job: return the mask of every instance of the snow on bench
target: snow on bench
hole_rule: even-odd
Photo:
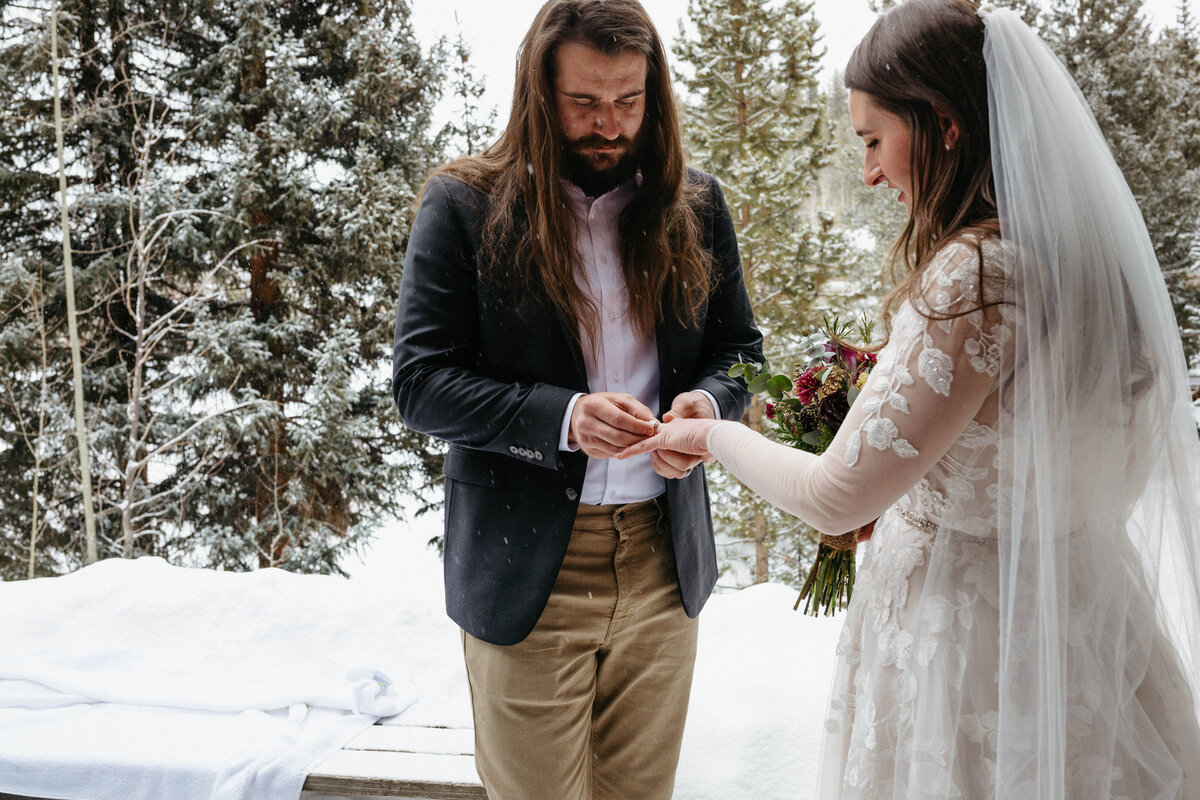
[[[487,795],[477,776],[473,760],[474,742],[472,729],[398,725],[373,725],[311,771],[305,783],[301,800],[324,800],[328,798],[377,798],[388,797],[425,798],[429,800],[486,800]]]

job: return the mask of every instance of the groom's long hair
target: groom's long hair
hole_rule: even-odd
[[[637,0],[551,0],[540,9],[519,50],[512,108],[508,125],[495,144],[477,156],[461,158],[440,169],[485,193],[488,205],[482,231],[483,267],[492,284],[512,296],[546,295],[577,341],[581,325],[596,342],[597,311],[576,282],[573,270],[578,259],[572,204],[561,183],[565,170],[565,141],[556,116],[555,53],[566,42],[586,43],[607,54],[638,53],[647,59],[645,116],[637,140],[637,156],[641,174],[640,189],[621,214],[618,224],[622,264],[629,297],[629,320],[638,334],[647,338],[668,312],[685,325],[698,326],[714,281],[713,265],[705,247],[697,209],[702,203],[701,186],[687,180],[680,129],[664,48],[647,14]]]

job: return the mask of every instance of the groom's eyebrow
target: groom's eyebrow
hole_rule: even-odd
[[[573,99],[595,101],[600,100],[600,97],[586,92],[578,91],[562,90],[562,94]],[[635,89],[627,92],[616,99],[619,100],[627,100],[636,98],[645,94],[645,89]]]

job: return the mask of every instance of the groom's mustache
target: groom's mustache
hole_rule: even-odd
[[[604,137],[599,134],[592,134],[580,139],[574,140],[569,143],[572,148],[577,150],[580,149],[594,147],[621,147],[627,150],[632,150],[634,147],[634,140],[624,136],[619,136],[614,139],[609,139]]]

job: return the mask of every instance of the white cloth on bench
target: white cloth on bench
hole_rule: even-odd
[[[0,792],[68,800],[296,800],[309,769],[379,718],[400,713],[416,698],[412,685],[397,669],[401,646],[389,632],[392,608],[372,587],[329,576],[296,575],[273,569],[239,573],[173,567],[158,558],[105,561],[66,576],[0,584]]]

